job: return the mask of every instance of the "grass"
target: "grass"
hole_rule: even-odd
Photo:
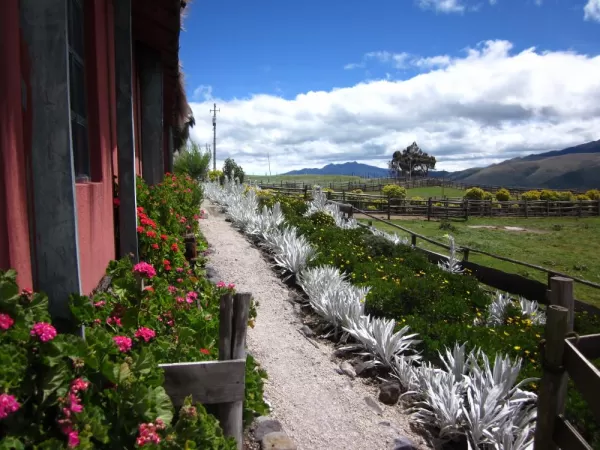
[[[444,243],[443,237],[447,232],[454,236],[458,245],[462,245],[533,264],[594,282],[600,283],[600,217],[579,219],[575,218],[527,219],[472,218],[464,222],[451,222],[452,230],[440,230],[440,222],[417,220],[392,220],[392,221],[419,234],[437,239]],[[468,259],[476,263],[508,272],[517,274],[543,282],[547,281],[547,274],[540,271],[475,253],[471,253]],[[600,290],[575,283],[575,298],[600,308]],[[507,226],[521,227],[534,232],[521,232],[498,229],[470,228],[477,225],[496,226],[500,227]],[[374,225],[383,230],[403,235],[407,234],[386,224],[374,222]],[[444,249],[420,240],[417,245],[444,254]]]
[[[368,182],[373,179],[364,179],[358,176],[332,175],[287,175],[265,176],[249,175],[246,177],[250,180],[268,183],[272,183],[289,182],[313,184],[339,182]]]

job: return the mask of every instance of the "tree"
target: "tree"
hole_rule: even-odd
[[[232,158],[228,158],[224,161],[223,170],[223,175],[229,177],[230,181],[234,181],[237,178],[241,184],[244,182],[245,173],[241,166],[239,166]]]
[[[188,141],[185,147],[175,156],[173,164],[174,172],[177,174],[186,174],[198,181],[206,179],[211,158],[210,152],[203,152],[197,143]]]
[[[407,176],[427,176],[429,170],[435,169],[436,158],[427,154],[420,149],[416,142],[414,142],[402,151],[397,151],[393,153],[392,160],[388,163],[390,171],[394,177]]]

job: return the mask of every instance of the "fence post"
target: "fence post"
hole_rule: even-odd
[[[342,190],[342,200],[345,204],[346,199],[346,195],[344,190]]]
[[[308,188],[305,184],[304,189],[304,200],[307,201],[308,199]]]
[[[597,204],[598,210],[598,214],[600,217],[600,199],[598,199],[598,206]]]
[[[463,248],[463,257],[462,261],[465,262],[467,262],[469,257],[469,253],[470,249],[468,248]]]
[[[524,212],[525,218],[528,218],[528,202],[526,198],[524,201]]]
[[[549,217],[550,215],[550,201],[548,200],[546,200],[546,216]]]
[[[568,331],[573,331],[574,327],[574,287],[573,280],[569,278],[557,276],[553,276],[550,280],[550,298],[549,304],[561,306],[568,310]]]
[[[564,398],[566,391],[566,375],[562,367],[565,342],[568,324],[568,310],[562,306],[550,305],[547,311],[547,321],[545,329],[545,342],[542,353],[544,371],[541,382],[538,400],[537,420],[534,439],[534,450],[545,450],[558,448],[553,441],[553,435],[556,418],[562,412],[559,408],[559,398]]]
[[[432,213],[432,199],[430,196],[428,200],[427,215],[427,220],[430,221]]]
[[[251,298],[251,293],[236,293],[232,300],[231,294],[227,294],[221,297],[220,312],[225,312],[225,316],[220,316],[219,349],[219,359],[223,361],[222,357],[229,356],[227,359],[246,359],[246,353],[245,348],[247,327]],[[219,415],[224,434],[235,438],[237,443],[237,449],[241,450],[243,445],[243,401],[227,403],[219,404]],[[223,324],[223,317],[232,320],[226,320]],[[224,334],[229,331],[229,338]]]
[[[390,220],[391,218],[391,197],[388,197],[387,210],[387,219]]]
[[[411,234],[411,245],[414,247],[418,246],[417,245],[417,236],[413,234],[412,236]]]
[[[578,217],[581,217],[582,215],[582,201],[580,200],[578,200]]]
[[[468,220],[469,218],[469,199],[466,199],[465,204],[466,205],[465,212],[465,220]]]

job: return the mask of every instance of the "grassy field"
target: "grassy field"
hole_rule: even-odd
[[[458,245],[463,245],[520,261],[527,262],[594,282],[600,283],[600,218],[584,218],[523,219],[473,218],[465,222],[452,222],[453,230],[440,230],[440,222],[417,220],[391,220],[396,223],[415,232],[445,242],[444,236],[447,232],[454,236]],[[469,260],[484,265],[545,282],[547,275],[537,270],[477,254],[471,253]],[[594,305],[600,308],[600,290],[574,283],[576,298]],[[530,231],[509,231],[504,229],[474,228],[479,226],[520,227]],[[419,246],[442,253],[446,252],[438,246],[421,241],[417,241]],[[402,231],[384,224],[374,222],[374,225],[383,230],[404,235]]]

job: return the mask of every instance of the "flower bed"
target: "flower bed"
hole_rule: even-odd
[[[415,406],[412,411],[419,422],[439,428],[441,439],[468,439],[473,447],[526,448],[531,444],[536,384],[529,378],[541,375],[538,346],[543,330],[543,314],[534,302],[511,300],[500,294],[495,297],[485,293],[473,277],[452,273],[451,266],[438,267],[431,264],[419,253],[408,246],[398,237],[358,227],[354,221],[344,221],[334,205],[326,205],[325,197],[313,192],[313,201],[308,205],[300,199],[247,191],[227,183],[222,191],[213,185],[206,185],[208,197],[224,205],[234,224],[247,234],[256,237],[273,256],[276,265],[288,276],[294,277],[306,293],[315,312],[330,325],[333,334],[354,338],[353,347],[372,355],[375,363],[388,367],[410,393],[405,396]],[[597,428],[578,394],[571,388],[567,408],[568,416],[591,442],[598,438]],[[584,314],[576,316],[576,331],[583,333],[598,332],[600,327],[597,319]]]
[[[140,263],[134,266],[129,259],[111,262],[107,271],[113,280],[110,289],[91,297],[72,295],[71,308],[75,322],[85,328],[85,340],[73,335],[56,334],[47,311],[47,299],[42,293],[18,292],[14,271],[0,274],[0,448],[130,448],[139,447],[162,448],[199,448],[222,449],[237,448],[234,440],[224,437],[216,420],[200,404],[192,405],[190,399],[176,412],[163,386],[164,374],[158,363],[216,360],[218,356],[219,297],[234,286],[214,286],[206,279],[201,260],[192,265],[185,259],[183,234],[198,233],[199,203],[202,197],[201,189],[188,178],[168,176],[162,184],[149,188],[138,179]],[[244,411],[246,421],[268,409],[262,399],[262,381],[264,374],[249,356],[246,366],[246,398]]]

